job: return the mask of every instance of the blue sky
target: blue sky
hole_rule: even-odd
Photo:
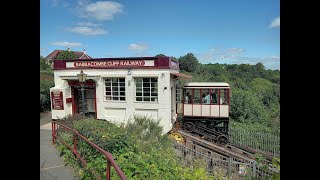
[[[95,58],[112,57],[154,56],[160,53],[178,58],[192,52],[201,63],[254,64],[261,62],[269,69],[280,69],[280,0],[274,0],[157,0],[130,0],[104,1],[82,0],[40,0],[40,55],[46,56],[55,49],[68,49],[79,51],[86,50],[87,54]]]

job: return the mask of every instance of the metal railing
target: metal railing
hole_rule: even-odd
[[[272,134],[267,133],[257,132],[249,130],[239,129],[241,128],[235,128],[229,127],[229,141],[233,144],[243,146],[247,146],[258,150],[263,151],[268,153],[274,157],[280,157],[280,137]]]
[[[71,150],[74,155],[78,157],[76,158],[79,159],[84,167],[87,167],[87,164],[84,158],[81,157],[77,150],[77,141],[78,137],[79,137],[90,145],[104,155],[107,161],[106,164],[106,180],[110,180],[110,167],[113,166],[116,172],[120,178],[122,180],[127,180],[126,176],[117,164],[110,153],[104,150],[83,136],[77,131],[73,129],[55,121],[53,121],[52,124],[52,143],[55,144],[56,140],[57,139],[58,139]],[[72,132],[73,132],[73,147],[72,147],[65,142],[61,137],[57,135],[57,129],[61,127]],[[102,179],[94,172],[89,169],[97,178],[98,179]]]
[[[222,155],[210,150],[198,145],[194,144],[182,144],[174,141],[173,146],[178,157],[180,157],[182,161],[186,164],[191,164],[196,159],[202,159],[205,163],[206,169],[210,174],[215,172],[222,171],[222,175],[230,178],[231,179],[236,179],[236,180],[245,178],[243,172],[241,171],[242,167],[245,171],[245,174],[248,176],[254,177],[258,179],[265,178],[270,178],[277,171],[273,169],[269,168],[265,169],[258,165],[256,161],[249,161],[242,159],[233,157],[229,157]]]

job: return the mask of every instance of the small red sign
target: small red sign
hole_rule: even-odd
[[[51,94],[52,110],[62,110],[64,109],[63,102],[63,95],[62,91],[52,91]]]

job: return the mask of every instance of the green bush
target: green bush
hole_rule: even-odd
[[[126,124],[116,125],[107,121],[91,119],[85,119],[77,121],[74,121],[73,125],[81,134],[105,150],[111,153],[119,166],[123,171],[128,179],[168,179],[172,180],[177,179],[191,180],[196,179],[217,179],[216,177],[210,176],[206,172],[205,167],[195,166],[185,166],[181,164],[172,147],[172,142],[167,135],[162,135],[162,129],[159,125],[159,122],[151,120],[145,117],[135,117],[134,119]],[[78,139],[77,149],[81,156],[85,158],[89,168],[91,168],[105,180],[105,175],[106,161],[104,156],[89,145],[81,140]],[[79,162],[74,161],[74,158],[70,156],[70,153],[63,152],[68,163],[72,165],[76,170],[81,179],[92,179],[93,175],[87,170],[82,170]],[[111,179],[119,179],[114,169],[111,167]],[[59,147],[59,151],[69,151],[68,149]]]
[[[53,74],[51,73],[40,73],[40,112],[42,112],[47,111],[51,109],[50,92],[50,88],[54,86]]]

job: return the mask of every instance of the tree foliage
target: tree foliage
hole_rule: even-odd
[[[53,74],[51,73],[40,73],[40,112],[42,112],[47,111],[51,109],[50,104],[51,106],[50,95],[50,88],[54,86]]]
[[[188,55],[183,56],[178,59],[179,60],[179,64],[180,70],[183,70],[189,72],[194,72],[198,70],[199,63],[197,58],[191,53],[186,54]]]
[[[163,54],[159,54],[154,57],[165,57],[167,56]]]
[[[240,122],[256,122],[265,123],[269,120],[269,116],[267,112],[264,108],[263,105],[260,100],[257,96],[249,91],[246,91],[238,89],[234,89],[232,93],[232,96],[230,104],[231,105],[230,116],[233,120]]]
[[[60,52],[56,58],[56,59],[60,60],[69,59],[77,59],[77,57],[73,51],[70,51],[67,50]]]
[[[51,71],[51,62],[49,61],[45,58],[41,56],[40,57],[40,71]]]
[[[53,73],[51,67],[51,63],[47,61],[44,57],[40,56],[40,112],[42,112],[50,110],[50,88],[54,86]]]

